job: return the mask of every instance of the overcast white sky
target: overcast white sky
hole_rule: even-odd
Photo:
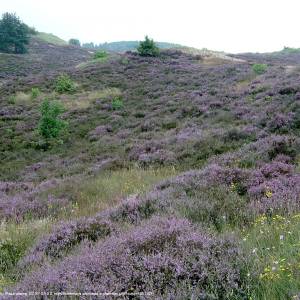
[[[15,12],[24,22],[40,31],[52,33],[64,39],[77,38],[82,42],[92,41],[98,43],[125,40],[141,40],[146,34],[158,41],[167,41],[200,48],[204,47],[210,49],[235,53],[240,52],[265,52],[279,50],[285,46],[300,47],[300,0],[104,0],[9,0],[0,0],[0,13],[7,12]]]

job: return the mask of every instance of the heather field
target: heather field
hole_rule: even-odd
[[[0,283],[1,299],[16,299],[5,292],[74,293],[116,293],[104,296],[78,296],[73,299],[249,299],[253,300],[300,299],[300,52],[292,49],[266,54],[249,54],[231,55],[182,47],[161,50],[158,57],[144,57],[135,52],[118,53],[102,52],[98,55],[87,49],[53,43],[42,36],[32,39],[28,53],[23,55],[0,54]],[[41,106],[45,99],[61,107],[60,124],[62,130],[58,139],[45,142],[41,137]],[[34,299],[53,299],[41,294]]]

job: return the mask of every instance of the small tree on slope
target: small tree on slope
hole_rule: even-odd
[[[141,41],[138,48],[137,49],[138,53],[142,56],[158,56],[159,54],[159,48],[158,48],[153,40],[148,38],[148,36],[146,36],[144,41]]]

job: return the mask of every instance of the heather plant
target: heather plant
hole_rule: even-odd
[[[267,70],[267,65],[265,64],[254,64],[252,67],[253,71],[258,75],[260,75],[266,72]]]
[[[50,142],[59,138],[62,132],[62,130],[66,128],[67,124],[67,123],[60,118],[60,116],[63,112],[63,108],[60,104],[56,102],[50,101],[47,99],[45,99],[42,104],[41,107],[41,115],[38,127],[38,131],[40,135],[45,141],[46,144],[48,145]]]
[[[100,218],[95,217],[93,218],[84,218],[74,221],[70,221],[62,223],[56,226],[49,235],[45,236],[41,239],[32,247],[30,251],[22,260],[19,265],[21,269],[31,267],[35,264],[40,264],[47,260],[55,260],[64,256],[68,252],[85,240],[93,242],[110,235],[115,229],[111,223]]]
[[[268,122],[267,126],[269,130],[273,133],[287,133],[291,127],[292,126],[293,118],[294,117],[293,114],[287,114],[289,115],[281,114],[275,114],[272,119]]]
[[[300,178],[298,173],[295,175],[282,175],[269,179],[264,178],[262,177],[254,186],[250,184],[248,192],[250,197],[253,199],[249,205],[249,209],[257,214],[260,213],[269,213],[270,215],[279,214],[289,214],[296,213],[300,208],[299,189],[298,187]]]
[[[274,136],[271,140],[271,147],[267,152],[271,160],[275,158],[279,155],[284,155],[288,156],[293,160],[294,160],[299,150],[300,144],[299,139],[296,138],[292,136]]]
[[[13,221],[18,223],[24,221],[25,219],[42,218],[48,215],[56,216],[64,210],[70,208],[67,199],[63,198],[58,198],[48,195],[48,197],[42,198],[38,197],[35,193],[28,192],[25,192],[14,195],[3,195],[0,200],[0,216],[2,220],[7,221]]]
[[[66,93],[73,93],[75,90],[76,89],[75,84],[70,77],[66,74],[62,74],[58,76],[55,83],[55,91],[61,94]]]
[[[141,41],[137,49],[138,53],[142,56],[158,56],[159,54],[159,48],[158,48],[153,40],[148,38],[148,36],[146,36],[144,41]]]
[[[244,263],[239,251],[232,240],[228,239],[217,238],[198,230],[189,224],[186,220],[154,218],[138,228],[133,229],[119,237],[110,237],[103,241],[99,242],[93,247],[87,246],[82,248],[81,252],[62,260],[59,264],[49,267],[45,266],[27,275],[21,283],[15,289],[19,291],[29,290],[53,292],[70,289],[74,291],[81,292],[88,290],[92,292],[102,292],[113,291],[117,293],[147,293],[151,292],[154,297],[168,298],[175,294],[179,296],[188,293],[190,298],[198,294],[200,289],[203,297],[213,297],[219,299],[226,299],[245,296],[242,287],[245,283],[243,272]]]

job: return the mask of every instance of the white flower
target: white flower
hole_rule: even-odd
[[[257,249],[258,248],[254,248],[252,251],[252,253],[256,253]]]
[[[284,236],[282,235],[280,235],[280,240],[283,240],[284,238]]]

